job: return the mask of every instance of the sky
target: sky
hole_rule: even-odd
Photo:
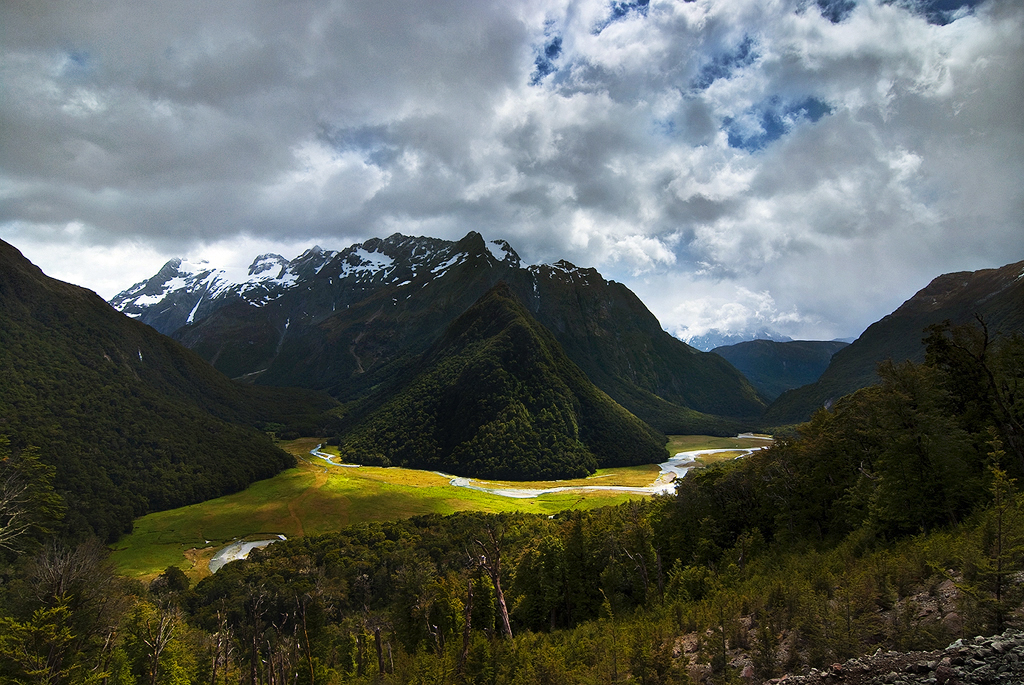
[[[507,239],[527,264],[567,260],[624,283],[640,296],[668,331],[685,339],[712,329],[742,335],[762,328],[803,340],[854,337],[942,273],[995,267],[1024,259],[1024,4],[1017,0],[430,0],[299,0],[191,2],[5,0],[0,6],[0,235],[53,277],[88,287],[106,298],[150,276],[172,256],[237,267],[268,251],[292,258],[314,244],[331,250],[394,233],[456,239],[475,229],[487,239]]]

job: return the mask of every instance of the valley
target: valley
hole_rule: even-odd
[[[136,520],[133,532],[112,545],[112,558],[120,574],[150,581],[169,566],[180,566],[194,581],[209,575],[210,560],[228,544],[328,533],[354,523],[391,520],[432,513],[449,514],[459,511],[518,512],[548,515],[571,509],[585,510],[619,504],[634,498],[673,493],[675,478],[684,475],[687,469],[741,456],[772,444],[766,436],[725,438],[691,435],[670,437],[667,463],[602,469],[587,478],[551,481],[478,481],[414,469],[371,467],[346,468],[336,463],[326,464],[315,438],[302,438],[281,445],[296,458],[297,466],[235,494],[184,507],[150,514]]]
[[[11,371],[0,378],[0,482],[15,487],[3,510],[18,525],[2,527],[8,582],[0,587],[0,682],[10,673],[26,682],[42,651],[59,653],[69,667],[110,669],[113,682],[219,682],[293,682],[424,682],[496,683],[585,682],[634,682],[760,682],[886,648],[938,650],[959,634],[993,634],[1020,620],[1024,539],[1024,431],[1020,416],[1024,345],[1018,322],[1023,264],[940,279],[850,346],[786,343],[737,345],[721,354],[700,353],[668,335],[633,293],[589,270],[562,262],[523,269],[472,234],[459,244],[393,237],[353,248],[340,265],[282,265],[275,287],[300,282],[303,269],[328,280],[251,301],[234,300],[209,313],[182,298],[188,317],[173,339],[118,312],[90,292],[48,278],[9,246],[0,244],[0,362]],[[807,423],[774,420],[768,397],[821,371],[824,379],[871,362],[878,382],[826,403]],[[225,376],[260,360],[242,353],[265,344],[275,358],[267,370],[238,383]],[[424,284],[402,305],[406,282],[379,264],[400,265],[403,249]],[[936,316],[954,310],[983,316],[967,326],[912,312],[939,303]],[[771,406],[777,409],[813,384],[785,391]],[[164,288],[141,285],[144,305]],[[362,277],[337,290],[332,279]],[[917,346],[921,363],[901,360]]]

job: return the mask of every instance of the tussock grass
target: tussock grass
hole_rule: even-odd
[[[695,462],[704,466],[705,466],[724,461],[729,461],[745,454],[745,452],[740,450],[730,451],[702,455],[695,458]]]

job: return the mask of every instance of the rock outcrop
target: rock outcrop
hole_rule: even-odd
[[[1019,685],[1024,682],[1024,631],[1010,629],[999,635],[956,640],[944,650],[925,652],[877,652],[873,655],[853,659],[821,670],[813,669],[806,675],[789,675],[767,681],[775,685],[994,685]]]

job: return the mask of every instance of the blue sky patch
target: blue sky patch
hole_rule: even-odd
[[[89,77],[95,69],[96,65],[89,53],[82,51],[73,51],[65,52],[63,62],[60,69],[63,76],[67,78],[78,79]]]
[[[856,6],[855,0],[816,0],[816,3],[822,16],[835,24],[841,23],[850,15]]]
[[[598,34],[613,23],[624,19],[631,15],[646,16],[650,0],[631,0],[627,1],[613,1],[610,5],[608,18],[594,29],[594,34]]]
[[[726,118],[723,123],[728,136],[728,146],[750,152],[755,152],[764,148],[787,133],[798,123],[802,121],[815,122],[833,111],[832,107],[820,99],[811,97],[795,103],[787,103],[778,98],[772,98],[755,106],[738,118]]]
[[[750,65],[758,58],[753,38],[748,35],[743,40],[735,51],[719,55],[703,66],[693,82],[693,87],[699,90],[704,90],[711,86],[716,80],[728,78],[737,70]]]
[[[535,59],[534,65],[535,67],[529,81],[530,85],[539,85],[545,76],[555,72],[557,68],[554,63],[557,58],[562,54],[562,37],[558,33],[550,36]]]
[[[973,9],[984,2],[984,0],[895,0],[895,4],[906,8],[913,12],[924,15],[928,22],[935,25],[946,25],[967,14],[971,13]]]

